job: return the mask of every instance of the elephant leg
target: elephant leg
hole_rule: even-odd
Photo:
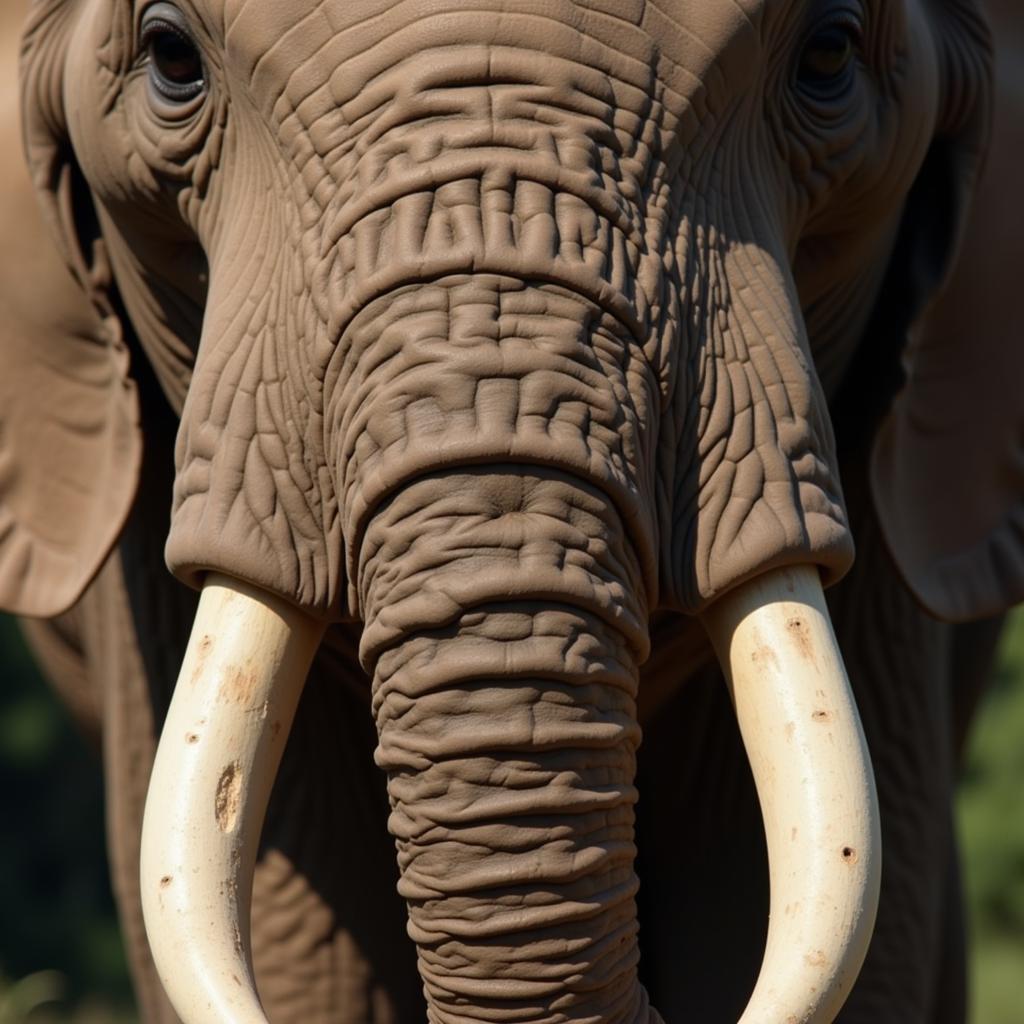
[[[962,1024],[967,1019],[969,987],[967,977],[966,928],[960,864],[952,815],[949,824],[949,854],[947,878],[944,902],[943,935],[939,966],[936,972],[931,1024]]]
[[[951,706],[952,628],[932,618],[920,608],[902,582],[883,541],[861,474],[845,473],[844,481],[859,554],[851,574],[828,595],[835,627],[854,688],[874,766],[882,820],[883,858],[881,899],[874,936],[861,975],[839,1019],[844,1024],[884,1020],[889,1024],[919,1024],[930,1019],[940,970],[953,970],[946,954],[953,948],[946,939],[951,847],[950,826],[955,764]]]
[[[331,632],[307,682],[270,803],[254,885],[252,929],[255,971],[261,997],[272,1021],[353,1024],[402,1024],[425,1019],[426,1012],[413,944],[406,935],[406,905],[397,892],[398,870],[387,822],[389,811],[385,777],[372,760],[377,740],[369,705],[369,682],[355,660],[356,635],[339,628]]]
[[[1005,616],[1001,616],[954,626],[952,641],[952,699],[954,740],[957,763],[962,765],[970,727],[977,709],[985,694],[993,676],[999,639],[1005,622]]]
[[[53,619],[39,619],[23,618],[19,620],[20,631],[37,664],[72,716],[85,739],[96,752],[100,751],[102,713],[98,686],[89,673],[83,643],[83,613],[81,604],[77,604],[66,613]]]
[[[77,675],[88,683],[99,704],[105,785],[107,845],[111,876],[129,966],[142,1020],[150,1024],[174,1024],[178,1020],[163,991],[150,955],[142,920],[138,876],[140,826],[150,767],[155,752],[157,732],[148,678],[136,636],[119,555],[115,551],[76,607],[76,646],[81,651]]]
[[[724,681],[713,658],[678,657],[679,647],[693,645],[668,638],[664,644],[656,633],[652,636],[655,652],[641,676],[641,712],[645,686],[651,694],[673,693],[652,715],[643,715],[644,732],[638,760],[639,805],[637,813],[641,978],[666,1021],[698,1020],[711,1023],[737,1020],[753,988],[764,950],[768,911],[768,880],[764,828],[750,770]],[[686,626],[681,619],[664,631],[678,636]]]

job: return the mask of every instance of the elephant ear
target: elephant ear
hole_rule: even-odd
[[[0,123],[1,157],[9,169],[0,201],[6,241],[0,257],[0,607],[24,615],[52,617],[73,605],[103,563],[116,540],[133,499],[141,455],[137,395],[128,373],[128,353],[113,293],[111,273],[89,191],[72,154],[64,129],[58,65],[46,40],[50,19],[36,16],[28,28],[23,69],[23,101],[31,180],[22,166],[16,116],[9,111]]]
[[[960,40],[977,41],[973,59],[948,60],[947,72],[959,115],[936,141],[910,197],[886,292],[906,311],[909,340],[903,358],[904,381],[875,437],[871,471],[876,507],[892,554],[911,590],[933,614],[953,622],[993,615],[1024,599],[1024,345],[1013,306],[1011,272],[1024,223],[1006,202],[1016,185],[993,197],[994,181],[981,190],[974,216],[968,221],[970,201],[989,134],[991,70],[979,23],[974,20]],[[991,170],[1015,167],[1005,138],[997,134]],[[942,300],[933,301],[949,277],[958,251],[966,257]]]

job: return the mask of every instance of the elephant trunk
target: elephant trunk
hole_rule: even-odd
[[[512,466],[484,471],[451,470],[428,475],[399,490],[369,521],[360,557],[360,585],[367,619],[361,658],[373,676],[373,707],[379,732],[378,763],[386,770],[404,894],[432,1024],[493,1020],[599,1020],[614,1024],[648,1024],[659,1020],[636,977],[638,960],[634,824],[637,662],[645,655],[646,631],[631,580],[637,571],[616,511],[596,488],[557,470]]]

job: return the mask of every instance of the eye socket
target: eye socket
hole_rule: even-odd
[[[185,104],[201,95],[205,88],[205,74],[201,54],[182,23],[183,19],[178,11],[171,4],[161,3],[149,8],[144,15],[140,33],[140,46],[146,53],[150,84],[159,98],[171,104]]]
[[[862,31],[859,22],[850,15],[825,22],[814,30],[805,43],[801,53],[797,70],[797,83],[801,89],[819,99],[832,100],[843,97],[852,83],[862,40]]]

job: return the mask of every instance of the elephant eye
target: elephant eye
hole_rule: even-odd
[[[141,27],[140,44],[146,52],[150,82],[158,97],[172,105],[188,103],[203,93],[205,86],[204,66],[199,50],[184,28],[182,15],[170,4],[160,3],[149,8],[144,15]]]
[[[852,82],[861,45],[861,27],[854,18],[847,16],[824,24],[815,29],[805,43],[801,53],[797,70],[797,85],[816,99],[839,99],[844,95]]]

